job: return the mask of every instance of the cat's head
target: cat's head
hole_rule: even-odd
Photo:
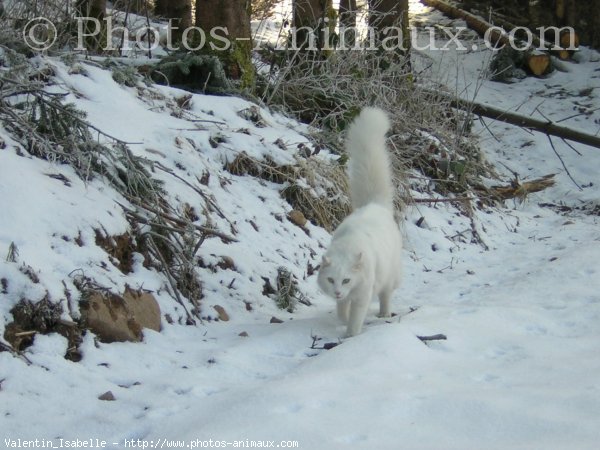
[[[324,256],[321,263],[318,278],[318,284],[322,291],[337,301],[345,299],[353,288],[357,285],[361,278],[361,271],[363,263],[362,257],[362,253],[355,255],[345,255],[341,257]]]

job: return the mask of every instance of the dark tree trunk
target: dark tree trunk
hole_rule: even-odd
[[[92,17],[97,19],[101,21],[105,18],[106,12],[106,0],[79,0],[76,6],[78,12],[81,16],[86,17]]]
[[[332,0],[293,0],[293,25],[296,29],[295,36],[297,47],[310,47],[320,51],[329,45],[329,40],[325,30],[331,31],[335,26],[334,20],[332,14]]]
[[[86,36],[84,40],[84,44],[87,50],[93,52],[100,52],[107,42],[106,31],[106,24],[104,20],[106,13],[106,0],[79,0],[76,4],[77,13],[82,17],[90,17],[98,20],[100,24],[100,32],[93,36]],[[83,31],[86,35],[95,33],[97,29],[96,24],[91,21],[85,21],[84,24]]]
[[[350,28],[356,27],[357,15],[357,4],[356,0],[340,0],[339,7],[339,23],[341,27]]]
[[[149,0],[113,0],[113,8],[119,10],[131,13],[141,15],[145,15],[146,10],[149,6],[148,4]]]
[[[172,37],[173,41],[179,41],[185,29],[192,26],[192,15],[191,0],[156,0],[154,10],[156,15],[160,16],[167,19],[171,19],[171,23],[173,28]]]
[[[375,34],[378,45],[382,43],[384,48],[388,49],[394,45],[397,54],[407,56],[410,52],[410,39],[409,18],[408,14],[409,6],[409,0],[368,0],[369,6],[369,26],[374,29]]]
[[[220,38],[226,36],[231,44],[230,48],[226,50],[220,50],[225,45],[220,41],[214,43],[217,49],[217,54],[223,62],[228,76],[234,79],[241,80],[243,86],[248,87],[254,83],[254,70],[251,59],[252,46],[250,21],[251,9],[249,0],[196,0],[196,17],[195,24],[205,32],[209,46],[211,41],[211,30],[217,27],[225,27],[228,31],[215,31]]]

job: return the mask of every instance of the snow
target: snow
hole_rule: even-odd
[[[404,282],[393,298],[393,319],[377,319],[373,304],[363,334],[342,341],[332,302],[317,290],[315,276],[307,276],[307,262],[315,267],[330,238],[326,231],[308,224],[309,235],[284,218],[291,207],[279,196],[279,185],[225,172],[222,166],[241,152],[287,164],[298,143],[309,144],[307,127],[260,108],[266,127],[261,128],[240,116],[238,111],[254,106],[246,100],[193,94],[189,114],[175,118],[170,105],[185,91],[159,86],[128,88],[115,84],[109,71],[84,63],[82,73],[71,73],[61,61],[47,60],[55,68],[56,91],[69,92],[69,100],[88,113],[88,120],[106,133],[131,143],[132,152],[160,163],[193,184],[204,170],[211,174],[208,186],[198,186],[207,194],[213,195],[224,216],[236,226],[238,242],[227,244],[210,237],[198,252],[207,264],[226,255],[234,259],[236,270],[201,271],[204,286],[203,315],[215,317],[213,305],[222,305],[232,318],[227,322],[210,320],[196,326],[165,323],[160,333],[145,329],[143,343],[102,344],[86,333],[79,364],[63,359],[67,340],[55,334],[38,336],[25,354],[33,364],[0,352],[0,448],[11,440],[102,439],[109,448],[125,448],[133,442],[156,446],[179,442],[188,448],[212,441],[297,441],[300,449],[596,449],[600,440],[600,337],[599,216],[589,212],[598,202],[600,152],[578,144],[579,155],[556,139],[555,146],[581,190],[570,180],[546,137],[494,121],[474,124],[486,157],[508,181],[513,175],[500,163],[530,179],[556,172],[556,186],[503,207],[475,212],[475,221],[489,250],[470,242],[472,224],[449,204],[417,205],[404,210],[405,257]],[[118,203],[128,203],[99,178],[84,182],[67,166],[28,157],[1,127],[5,148],[0,150],[0,277],[8,280],[7,292],[0,297],[0,333],[11,319],[10,308],[22,298],[64,300],[64,287],[76,295],[72,274],[82,272],[118,293],[127,285],[153,290],[164,314],[181,318],[182,312],[167,293],[165,277],[136,263],[134,272],[124,276],[95,243],[95,228],[119,235],[129,226]],[[489,52],[427,54],[438,66],[430,71],[468,98],[533,115],[539,111],[557,121],[583,108],[588,113],[563,123],[596,134],[600,117],[598,54],[585,49],[586,57],[572,71],[506,85],[478,79]],[[273,300],[262,295],[263,276],[273,280],[279,265],[291,269],[313,306],[300,305],[294,313],[278,310]],[[198,194],[172,176],[156,170],[173,205],[200,205]],[[41,280],[34,285],[19,268],[30,264]],[[561,213],[539,204],[560,202],[574,209]],[[448,340],[423,343],[416,336],[445,334]],[[17,262],[4,261],[12,242],[18,249]],[[214,213],[210,219],[226,232],[231,224]],[[226,141],[213,149],[208,139],[219,133]],[[115,401],[97,400],[106,391],[114,393]],[[318,347],[331,342],[340,344],[328,351]],[[272,315],[283,319],[283,324],[268,323]],[[279,138],[289,146],[285,151],[274,143]],[[47,174],[64,175],[69,185]],[[415,225],[424,216],[427,227]],[[325,150],[317,158],[331,159]],[[73,242],[81,234],[82,247]]]

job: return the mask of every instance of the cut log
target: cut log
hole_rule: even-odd
[[[526,59],[527,63],[527,67],[531,72],[534,76],[540,77],[546,74],[552,70],[551,58],[549,54],[540,52],[532,52],[527,55]]]
[[[560,35],[560,39],[559,40],[561,48],[568,50],[574,50],[579,48],[580,42],[579,35],[574,30],[572,31],[563,30]]]
[[[580,43],[578,34],[574,31],[563,30],[561,33],[559,38],[560,48],[555,51],[556,56],[563,61],[570,60],[579,47]]]

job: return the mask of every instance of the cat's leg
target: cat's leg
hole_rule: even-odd
[[[390,305],[391,301],[391,297],[393,290],[386,288],[379,293],[380,308],[379,317],[385,318],[386,317],[390,317],[391,315]]]
[[[369,304],[370,304],[373,293],[371,289],[361,288],[351,294],[350,311],[346,335],[347,337],[354,336],[360,333],[365,319]]]
[[[346,337],[354,336],[360,334],[366,315],[369,303],[366,299],[356,299],[351,302],[350,309],[350,315],[347,327]]]
[[[342,301],[338,301],[337,304],[337,312],[338,318],[344,323],[342,324],[347,324],[349,320],[350,306],[351,301],[347,298]]]

